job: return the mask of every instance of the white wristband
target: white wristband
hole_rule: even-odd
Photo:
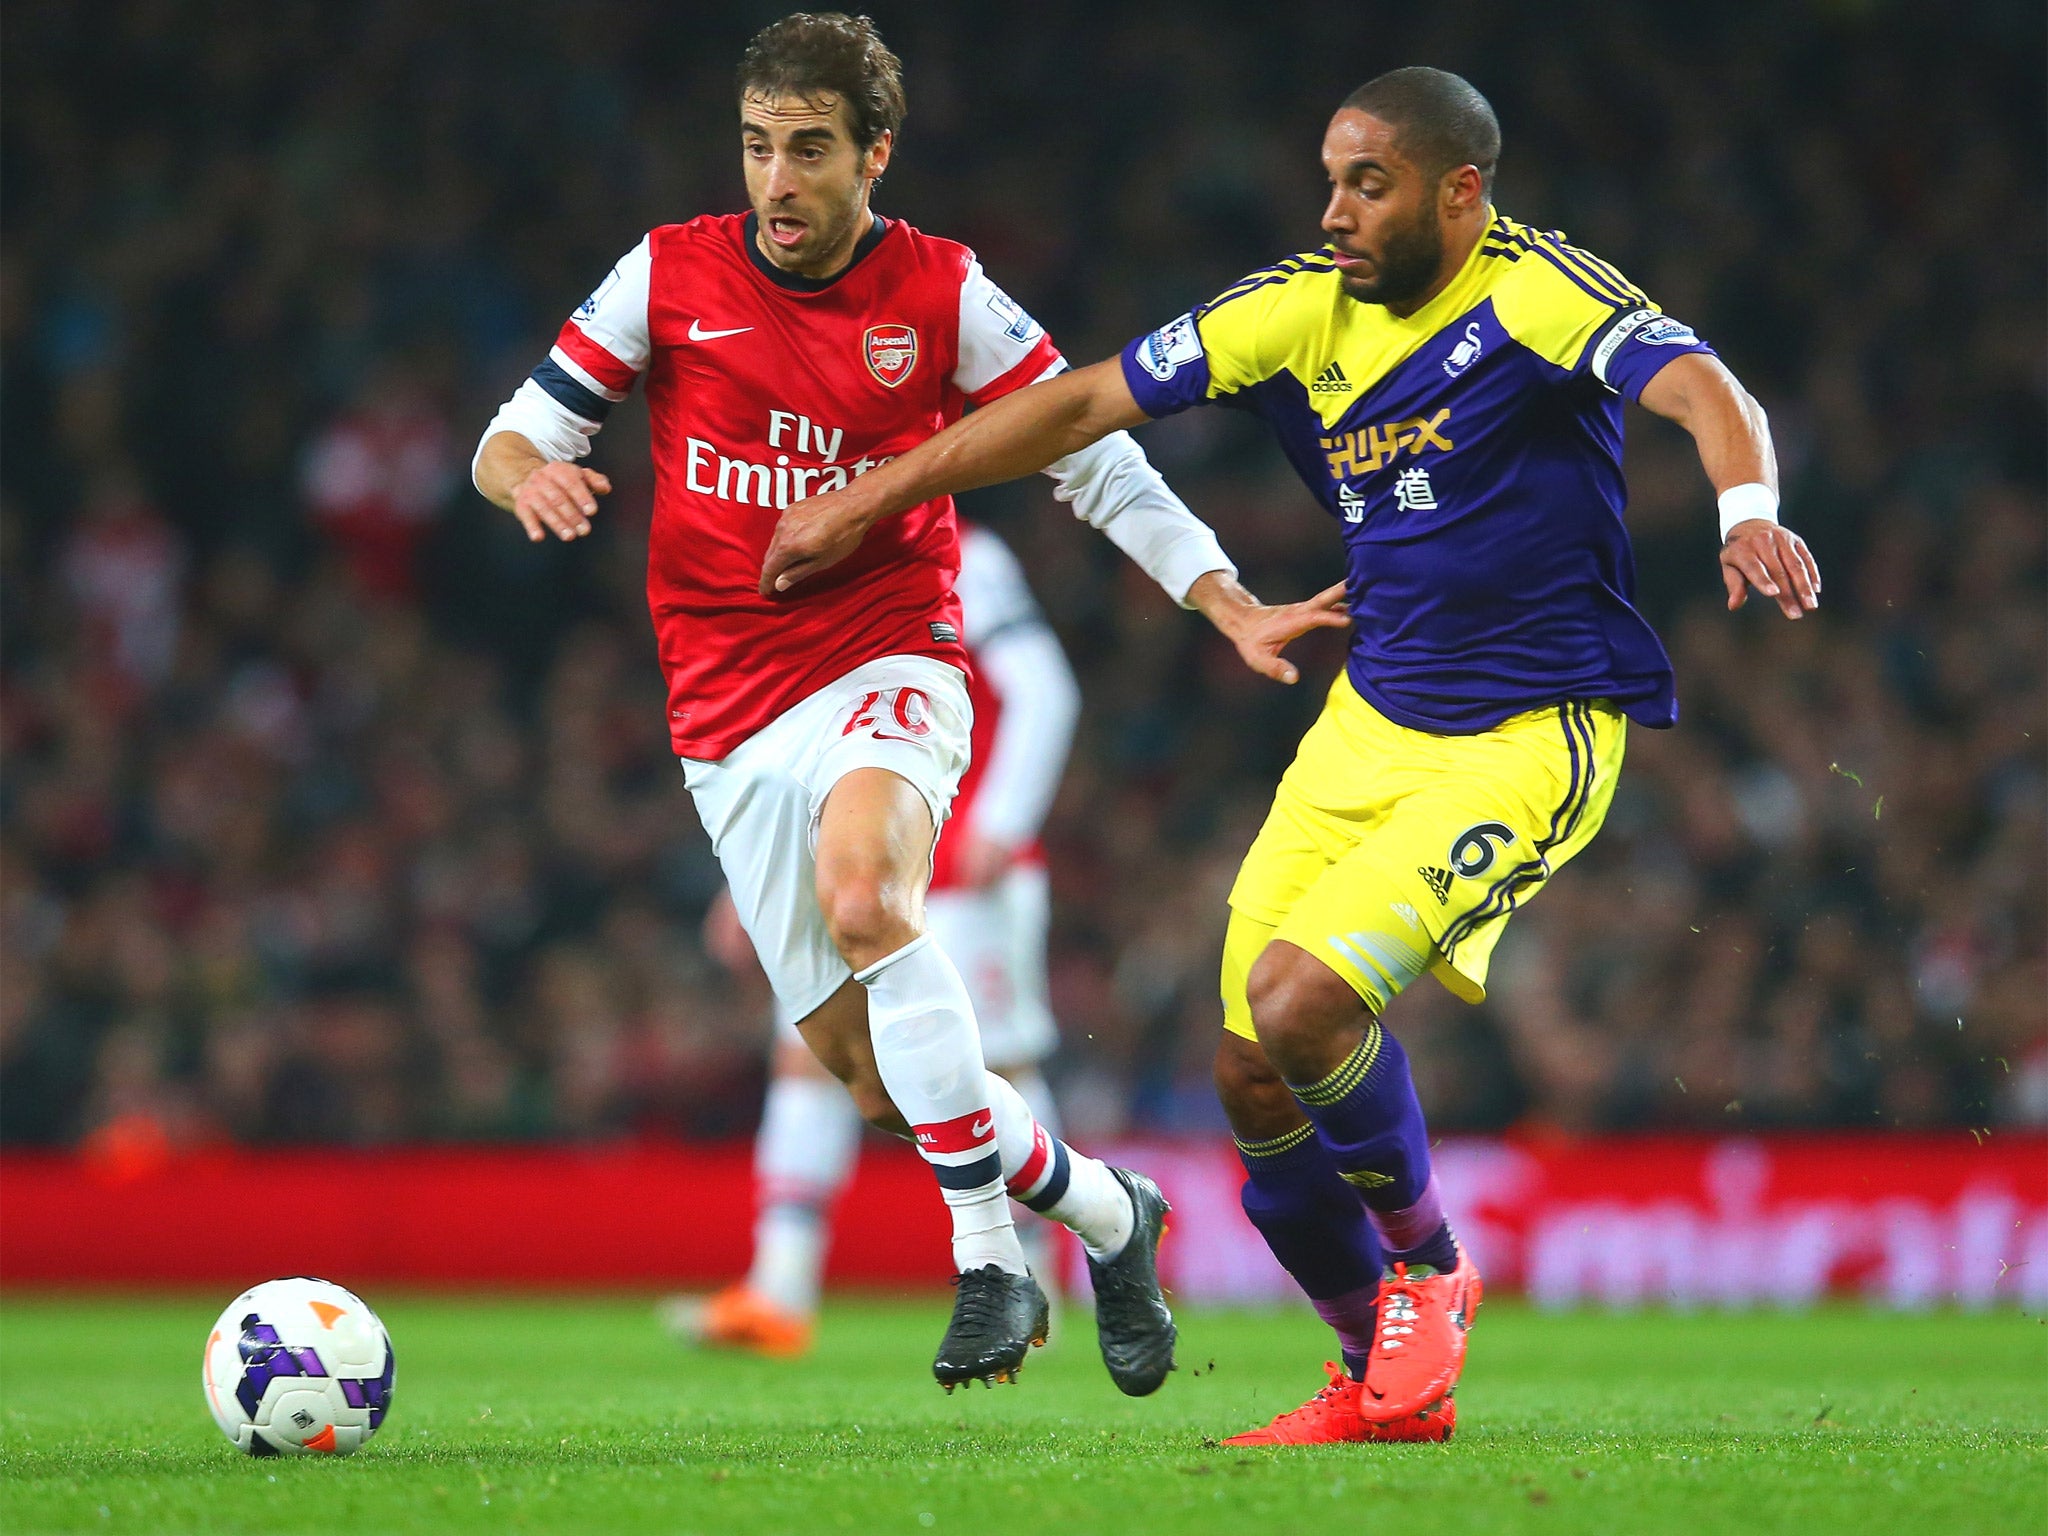
[[[1748,520],[1761,520],[1776,524],[1779,501],[1778,492],[1759,482],[1751,482],[1731,487],[1718,496],[1720,533],[1724,543],[1735,526]]]

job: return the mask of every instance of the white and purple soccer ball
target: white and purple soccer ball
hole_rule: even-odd
[[[390,1406],[395,1370],[390,1340],[382,1323],[361,1299],[343,1287],[312,1277],[292,1277],[259,1284],[236,1299],[223,1313],[207,1339],[201,1380],[214,1421],[239,1449],[253,1456],[313,1454],[348,1455],[360,1448],[380,1426]]]

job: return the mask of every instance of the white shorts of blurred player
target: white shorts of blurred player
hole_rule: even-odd
[[[985,889],[948,889],[928,894],[926,906],[927,927],[961,973],[974,1009],[986,1063],[998,1072],[1043,1063],[1058,1046],[1057,1028],[1048,997],[1047,948],[1050,909],[1049,880],[1043,865],[1018,865]],[[777,1001],[777,1039],[801,1044],[795,1020]]]
[[[1050,912],[1049,878],[1043,865],[1016,865],[985,890],[950,889],[928,894],[926,906],[927,926],[962,974],[976,1011],[986,1061],[999,1068],[1041,1063],[1055,1051],[1059,1038],[1048,995],[1047,947]]]
[[[807,697],[718,761],[682,759],[688,787],[728,882],[735,908],[775,994],[778,1016],[800,1021],[827,1001],[853,974],[832,942],[816,893],[815,847],[820,817],[830,791],[846,774],[862,768],[885,768],[909,782],[925,798],[936,828],[942,826],[969,760],[972,713],[965,674],[933,658],[891,655],[865,664]]]

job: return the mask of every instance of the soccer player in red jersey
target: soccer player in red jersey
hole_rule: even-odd
[[[1057,1107],[1040,1067],[1059,1040],[1048,994],[1049,880],[1039,833],[1060,785],[1079,709],[1079,685],[1012,552],[992,530],[963,521],[958,590],[971,669],[972,755],[936,853],[926,904],[926,924],[958,968],[972,1003],[988,1068],[1016,1089],[1050,1137],[1059,1135]],[[755,1143],[756,1218],[752,1261],[745,1278],[708,1297],[679,1296],[664,1301],[659,1311],[672,1332],[689,1343],[798,1357],[811,1346],[833,1210],[856,1168],[862,1127],[859,1113],[843,1088],[804,1046],[793,1020],[777,1007],[772,1074]],[[726,896],[706,918],[707,949],[736,973],[759,983],[759,964]],[[1048,1224],[1031,1220],[1019,1232],[1033,1274],[1049,1292],[1055,1257]]]
[[[1044,331],[985,275],[971,251],[875,214],[869,206],[905,109],[898,64],[865,18],[798,14],[763,29],[746,50],[738,75],[742,158],[751,211],[653,229],[563,327],[550,354],[487,427],[473,466],[474,483],[536,538],[584,536],[609,480],[577,465],[610,408],[644,375],[657,477],[647,579],[674,744],[742,920],[783,1007],[870,1120],[916,1140],[950,1206],[957,1277],[953,1318],[933,1366],[940,1383],[1010,1379],[1047,1328],[1046,1298],[1027,1270],[1006,1197],[1070,1226],[1088,1251],[1104,1363],[1125,1393],[1154,1391],[1171,1367],[1175,1332],[1155,1271],[1166,1201],[1147,1178],[1080,1155],[1045,1133],[1012,1087],[986,1072],[970,1000],[953,963],[925,929],[922,909],[935,839],[968,760],[971,716],[957,599],[958,539],[950,497],[909,509],[826,577],[793,594],[760,593],[757,577],[781,508],[872,472],[961,416],[1064,368]],[[1128,437],[1118,433],[1050,467],[1061,495],[1179,599],[1236,585],[1215,537],[1174,498]],[[1269,609],[1233,637],[1247,662],[1268,675],[1292,676],[1278,649],[1306,628],[1341,619],[1316,603]]]

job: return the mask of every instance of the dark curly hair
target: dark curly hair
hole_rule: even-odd
[[[831,94],[846,103],[854,139],[862,150],[872,147],[884,132],[896,132],[906,113],[900,61],[884,44],[870,17],[834,13],[794,13],[764,28],[750,41],[737,70],[737,88],[742,99],[749,95],[795,96],[815,105],[820,97]]]

